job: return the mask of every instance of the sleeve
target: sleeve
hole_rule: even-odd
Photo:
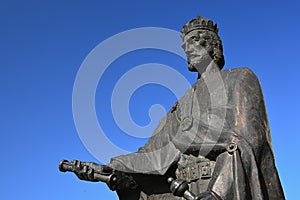
[[[119,156],[111,159],[109,166],[116,170],[129,173],[148,174],[157,175],[161,175],[165,174],[170,167],[178,160],[180,156],[180,152],[174,145],[170,140],[169,135],[172,128],[172,115],[173,115],[170,111],[160,122],[158,126],[151,137],[146,144],[142,147],[135,153],[124,155]]]
[[[125,175],[121,177],[129,177],[134,183],[134,187],[127,187],[129,178],[125,180],[125,184],[121,185],[116,191],[120,200],[129,200],[148,199],[149,195],[153,199],[173,199],[173,195],[170,193],[170,189],[167,180],[174,172],[174,163],[176,163],[180,156],[179,150],[175,148],[169,137],[170,131],[172,131],[173,112],[169,112],[161,121],[151,137],[145,145],[139,149],[136,153],[132,153],[127,155],[122,155],[111,159],[109,166]]]

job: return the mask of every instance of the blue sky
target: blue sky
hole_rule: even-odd
[[[182,25],[199,14],[212,19],[219,25],[219,32],[223,41],[226,64],[225,69],[247,66],[254,71],[260,80],[264,93],[272,136],[277,166],[287,199],[298,199],[299,181],[300,177],[298,167],[300,132],[299,57],[300,32],[299,19],[300,2],[294,1],[270,1],[240,1],[236,0],[222,1],[199,1],[159,0],[145,1],[139,0],[121,1],[14,1],[0,1],[0,56],[0,87],[2,94],[0,99],[1,139],[0,145],[1,155],[1,182],[0,199],[57,199],[117,199],[116,195],[107,188],[105,184],[79,181],[74,175],[60,173],[57,168],[58,162],[62,159],[100,162],[87,149],[83,144],[76,129],[72,111],[72,92],[77,73],[83,61],[96,46],[110,37],[127,30],[143,27],[160,27],[180,31]],[[186,63],[184,59],[164,51],[149,49],[145,49],[128,53],[115,60],[103,75],[97,87],[95,98],[95,106],[98,118],[107,137],[117,146],[128,151],[133,151],[145,143],[146,139],[131,137],[123,133],[113,120],[110,108],[110,99],[114,85],[122,75],[135,66],[147,63],[161,63],[172,67],[183,75],[192,84],[197,76],[186,71]],[[138,89],[131,97],[129,107],[133,120],[141,126],[149,124],[148,110],[152,104],[162,104],[168,111],[177,98],[166,88],[155,84],[150,84]],[[114,52],[117,47],[113,45],[106,53]],[[110,155],[110,149],[105,149],[104,153]],[[102,144],[99,140],[99,150]]]

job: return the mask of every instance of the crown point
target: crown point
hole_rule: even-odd
[[[190,32],[190,31],[195,30],[206,30],[211,31],[217,33],[218,33],[218,29],[216,24],[214,25],[213,21],[206,18],[203,18],[199,15],[196,17],[197,18],[190,21],[186,24],[183,27],[181,33],[182,33],[182,37]]]

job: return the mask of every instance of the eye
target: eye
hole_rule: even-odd
[[[200,37],[199,35],[193,35],[195,36],[191,36],[191,39],[194,41],[199,41]]]
[[[206,46],[207,42],[205,39],[201,39],[200,41],[200,45],[204,47]]]
[[[203,34],[202,38],[207,41],[208,40],[212,39],[210,38],[212,37],[208,34]]]

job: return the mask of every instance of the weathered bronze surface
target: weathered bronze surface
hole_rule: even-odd
[[[104,166],[93,163],[88,163],[77,161],[69,162],[65,160],[61,161],[59,168],[62,172],[69,171],[74,172],[81,180],[106,182],[110,189],[116,190],[120,200],[135,200],[142,199],[161,200],[186,199],[190,200],[211,199],[225,200],[266,199],[274,200],[285,199],[274,161],[269,128],[263,96],[259,81],[253,72],[247,68],[243,68],[221,71],[224,65],[224,60],[222,43],[218,35],[218,28],[212,21],[205,18],[198,17],[184,25],[182,31],[183,47],[187,56],[189,70],[198,72],[198,80],[172,108],[162,120],[147,143],[135,153],[112,158],[110,163]]]

